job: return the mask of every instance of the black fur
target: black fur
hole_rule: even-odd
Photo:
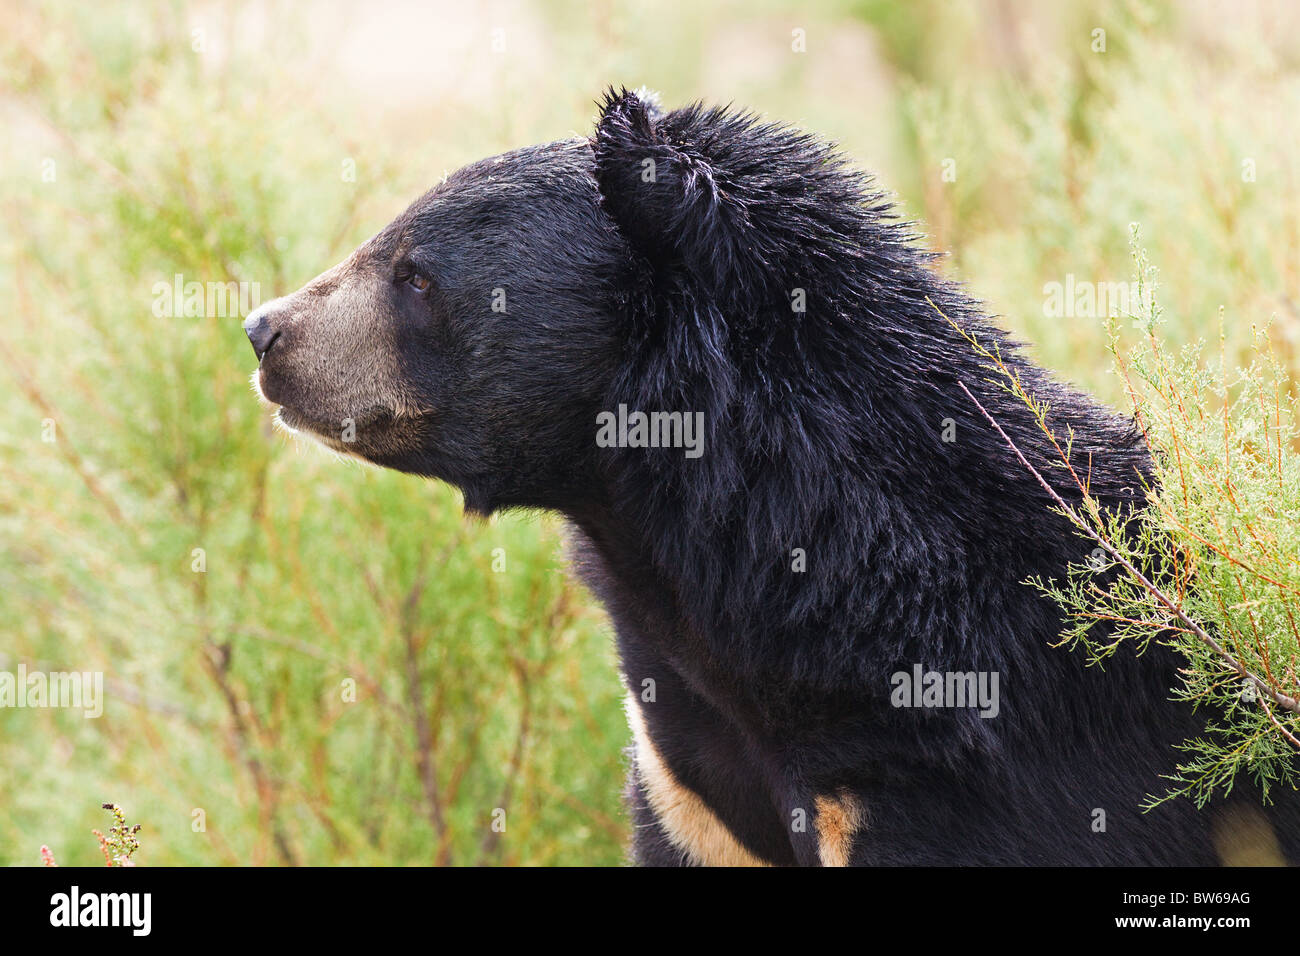
[[[750,851],[776,864],[818,862],[814,831],[790,826],[820,796],[848,787],[865,806],[868,827],[854,840],[852,862],[876,864],[1214,864],[1213,807],[1199,812],[1184,800],[1141,815],[1143,796],[1162,791],[1177,741],[1200,730],[1202,718],[1168,699],[1179,662],[1165,649],[1116,656],[1103,671],[1052,644],[1062,628],[1056,608],[1022,583],[1030,575],[1058,576],[1092,549],[1050,507],[1050,499],[959,389],[963,382],[1068,501],[1079,497],[1025,406],[991,383],[982,361],[948,320],[996,348],[1037,397],[1050,402],[1053,429],[1073,428],[1076,462],[1090,463],[1092,492],[1110,509],[1139,502],[1150,462],[1133,425],[1030,364],[962,291],[938,276],[881,194],[816,138],[730,111],[696,106],[664,114],[629,92],[609,92],[590,147],[542,146],[470,166],[416,204],[362,250],[381,278],[403,256],[431,272],[438,286],[428,303],[389,308],[433,318],[432,331],[405,334],[403,376],[434,411],[412,424],[413,442],[362,452],[373,461],[459,483],[472,510],[538,506],[563,511],[580,531],[579,566],[615,621],[624,675],[634,693],[653,679],[656,702],[641,705],[652,737],[678,780],[697,793]],[[917,663],[937,671],[998,671],[1001,714],[984,720],[972,709],[901,709],[890,706],[890,676]],[[596,447],[595,414],[619,408],[704,413],[704,451]],[[629,790],[643,863],[682,862],[632,779]],[[1270,814],[1285,853],[1300,856],[1294,793]],[[511,290],[510,316],[488,314],[488,291],[498,283]],[[806,551],[806,571],[792,571],[792,550]],[[1094,809],[1106,811],[1106,832],[1093,832]],[[941,440],[946,419],[955,426],[955,442]],[[1233,799],[1260,802],[1244,787]],[[807,311],[791,308],[799,288]]]

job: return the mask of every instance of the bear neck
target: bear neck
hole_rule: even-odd
[[[1058,577],[1091,551],[960,387],[969,388],[1022,452],[1070,503],[1081,498],[1029,408],[1003,390],[962,332],[997,350],[1030,391],[1052,405],[1048,425],[1061,437],[1074,430],[1075,466],[1088,471],[1092,493],[1109,509],[1138,502],[1150,461],[1131,423],[1049,378],[951,287],[919,270],[890,297],[836,303],[832,319],[806,318],[774,335],[724,334],[703,322],[635,344],[611,391],[608,408],[704,415],[704,446],[697,458],[680,448],[622,447],[603,450],[596,465],[598,494],[564,509],[590,542],[593,586],[611,610],[621,610],[671,653],[691,653],[741,670],[755,667],[826,690],[849,686],[909,660],[942,669],[996,668],[1023,644],[1058,640],[1062,622],[1054,606],[1023,581],[1030,576]],[[973,640],[991,605],[1019,624]]]

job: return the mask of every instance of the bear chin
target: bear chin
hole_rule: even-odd
[[[388,408],[377,406],[348,418],[350,437],[344,437],[345,431],[335,422],[324,423],[289,406],[279,405],[272,419],[276,427],[297,439],[316,444],[341,457],[381,467],[403,468],[403,463],[411,452],[412,440],[404,431],[413,425],[413,419],[399,417]]]
[[[304,417],[284,406],[278,406],[272,418],[274,425],[280,430],[299,439],[304,439],[340,454],[354,454],[348,444],[331,435],[317,430]]]
[[[356,443],[345,441],[335,435],[341,433],[341,423],[337,426],[332,422],[326,424],[286,405],[277,402],[267,396],[261,386],[261,365],[252,375],[249,384],[263,406],[274,409],[272,420],[277,428],[296,437],[308,439],[334,452],[366,460]],[[353,416],[354,428],[359,429],[393,417],[391,410],[380,406],[374,406],[366,413]]]

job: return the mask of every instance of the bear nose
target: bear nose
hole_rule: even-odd
[[[271,312],[265,306],[256,310],[245,319],[242,325],[254,349],[259,362],[271,348],[280,334],[279,330],[275,329],[270,320]]]

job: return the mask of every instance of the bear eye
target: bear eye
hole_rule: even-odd
[[[393,279],[395,283],[404,283],[421,293],[427,292],[432,286],[432,280],[418,273],[413,262],[404,257],[394,265]]]

